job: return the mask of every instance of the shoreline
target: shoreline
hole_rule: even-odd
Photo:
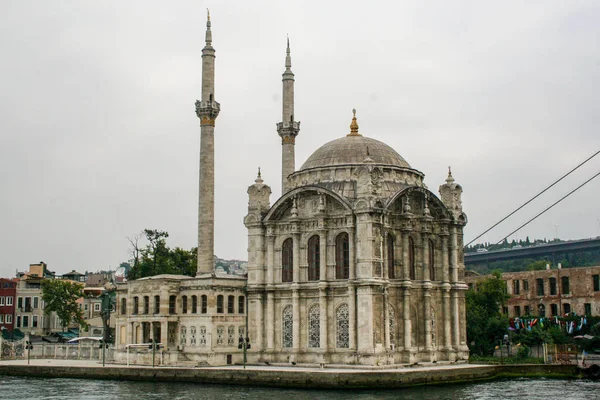
[[[581,372],[576,365],[551,365],[535,364],[513,365],[492,365],[466,364],[434,366],[419,366],[374,370],[360,369],[287,367],[249,365],[245,370],[240,366],[214,367],[170,367],[128,366],[108,363],[104,368],[101,363],[89,361],[34,359],[29,366],[26,360],[4,361],[0,362],[0,376],[116,380],[201,383],[289,388],[318,389],[389,389],[415,386],[466,383],[488,380],[519,377],[537,377],[572,379],[582,377]]]

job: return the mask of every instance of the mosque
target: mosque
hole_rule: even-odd
[[[162,343],[163,363],[169,365],[221,365],[242,362],[242,352],[238,345],[248,339],[251,345],[247,355],[249,363],[338,364],[371,366],[468,359],[469,350],[466,341],[463,229],[467,221],[461,202],[462,187],[455,182],[450,171],[445,183],[439,187],[439,198],[424,185],[424,174],[413,167],[390,146],[360,134],[355,110],[348,134],[320,146],[296,171],[294,148],[301,127],[294,114],[294,78],[288,41],[283,77],[282,120],[276,126],[282,145],[282,195],[271,205],[271,189],[262,179],[260,173],[248,190],[248,212],[243,221],[248,231],[248,278],[215,274],[213,262],[214,248],[214,129],[221,108],[214,95],[215,52],[212,43],[210,15],[207,22],[206,44],[202,51],[202,98],[195,103],[201,127],[198,238],[198,270],[196,276],[160,275],[119,284],[117,289],[116,360],[148,363],[147,343],[151,340]]]

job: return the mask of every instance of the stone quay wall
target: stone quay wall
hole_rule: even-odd
[[[52,378],[73,378],[148,381],[183,382],[281,387],[347,389],[370,388],[397,388],[410,386],[467,382],[513,376],[577,377],[579,373],[576,366],[558,365],[512,365],[506,366],[472,365],[441,367],[429,367],[392,370],[339,370],[265,367],[231,368],[195,368],[131,367],[110,365],[106,367],[96,366],[81,367],[77,366],[26,365],[0,364],[0,375],[47,377]]]

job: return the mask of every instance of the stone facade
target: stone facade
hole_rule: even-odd
[[[200,187],[198,273],[195,278],[164,275],[118,284],[117,359],[123,361],[128,350],[153,339],[165,345],[165,362],[180,364],[188,362],[216,365],[242,361],[238,341],[246,335],[250,338],[249,362],[287,362],[377,365],[467,358],[464,300],[463,228],[467,221],[461,205],[461,188],[450,175],[440,189],[441,199],[427,189],[423,181],[424,174],[413,168],[394,150],[382,142],[361,136],[355,115],[352,121],[350,134],[327,144],[316,151],[299,171],[295,171],[294,146],[300,123],[294,119],[294,80],[288,43],[285,71],[283,75],[283,120],[276,126],[282,141],[282,195],[271,207],[270,200],[271,188],[259,176],[248,189],[249,203],[244,223],[248,230],[248,278],[215,276],[212,264],[214,188],[214,123],[221,106],[214,101],[214,50],[211,45],[212,38],[207,28],[207,44],[203,51],[203,98],[195,106],[201,122]],[[249,320],[247,334],[245,326],[245,311]]]
[[[572,311],[580,315],[600,315],[600,266],[550,269],[549,265],[547,270],[503,273],[502,278],[506,283],[507,292],[510,296],[504,313],[511,317],[516,317],[528,315],[539,316],[546,316],[563,315]],[[474,275],[470,274],[465,279],[469,286],[475,288],[477,282],[490,276]]]

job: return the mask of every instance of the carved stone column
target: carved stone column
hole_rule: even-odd
[[[294,233],[293,236],[293,282],[297,284],[300,280],[300,233]]]
[[[353,283],[349,283],[348,292],[349,318],[349,345],[350,349],[357,349],[357,323],[356,300],[356,287]],[[337,318],[337,314],[335,317]]]
[[[457,352],[459,350],[460,338],[460,317],[458,297],[458,259],[457,236],[456,227],[451,225],[450,232],[450,238],[451,242],[450,251],[450,261],[451,283],[452,288],[451,291],[451,300],[452,304],[451,308],[452,322],[453,347]]]
[[[410,294],[411,286],[410,282],[405,281],[403,284],[403,308],[404,330],[404,347],[405,351],[409,352],[413,350],[412,341],[412,327],[410,314]]]
[[[423,302],[424,308],[423,317],[424,325],[425,347],[425,351],[431,351],[432,349],[431,315],[430,308],[431,310],[431,290],[432,286],[431,281],[429,259],[429,236],[426,234],[422,234],[422,254],[423,276],[424,281],[423,288]]]
[[[266,323],[267,345],[267,351],[274,351],[274,336],[275,328],[274,323],[275,319],[274,304],[274,295],[273,291],[267,291],[267,313],[265,321]]]
[[[263,350],[263,328],[264,328],[263,324],[264,320],[263,311],[263,298],[262,293],[258,292],[253,295],[254,299],[255,298],[254,302],[255,306],[255,317],[256,335],[254,339],[254,345],[257,350]],[[247,332],[245,336],[249,337]],[[249,309],[244,311],[249,312]]]
[[[300,347],[300,311],[299,292],[297,288],[294,288],[292,293],[293,307],[293,351],[297,352]]]
[[[410,265],[409,256],[409,231],[402,231],[402,262],[403,266],[402,279],[406,281],[410,280]]]
[[[319,239],[320,261],[319,259],[320,274],[319,278],[322,282],[327,280],[327,233],[324,229],[319,232]]]
[[[443,282],[442,286],[443,294],[443,309],[444,331],[444,350],[448,351],[452,349],[451,332],[451,318],[450,295],[450,290],[451,286],[449,282],[450,277],[449,270],[448,238],[447,235],[442,236],[442,268]]]
[[[349,239],[349,264],[350,268],[349,273],[349,279],[352,280],[356,279],[356,270],[357,266],[356,257],[356,253],[355,238],[354,229],[350,229],[348,237]]]
[[[269,285],[273,284],[274,282],[275,253],[274,246],[275,237],[272,231],[272,228],[268,228],[266,240],[267,244],[267,252],[266,261],[267,265],[266,280]]]
[[[391,347],[390,339],[390,335],[389,306],[389,296],[387,287],[383,287],[383,303],[384,301],[383,307],[384,319],[383,317],[384,323],[384,342],[386,351],[390,351]]]
[[[328,335],[328,309],[327,286],[320,286],[319,296],[320,320],[320,347],[326,351],[328,351],[329,346]]]

